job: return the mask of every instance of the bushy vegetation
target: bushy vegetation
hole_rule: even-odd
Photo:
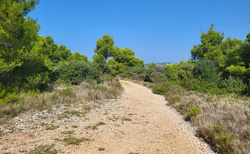
[[[64,44],[57,45],[51,36],[39,36],[38,33],[40,26],[35,20],[27,16],[29,12],[35,9],[36,4],[38,4],[40,0],[18,1],[3,0],[0,3],[0,70],[0,116],[6,115],[15,116],[21,112],[29,109],[42,107],[58,102],[60,99],[59,94],[66,100],[70,102],[68,99],[75,100],[78,95],[75,92],[77,87],[72,87],[73,84],[79,86],[84,82],[89,82],[91,86],[85,87],[88,94],[84,96],[86,100],[94,100],[116,98],[120,91],[121,86],[113,83],[118,81],[114,79],[115,71],[107,62],[107,58],[112,57],[118,57],[120,52],[124,53],[130,59],[129,63],[122,64],[123,67],[133,67],[133,69],[140,65],[145,66],[142,60],[138,63],[138,59],[134,57],[134,52],[130,49],[120,49],[114,46],[114,39],[108,35],[103,35],[103,37],[97,40],[96,48],[93,55],[94,62],[90,62],[86,56],[78,52],[72,53]],[[48,92],[53,96],[46,98],[42,98],[41,101],[34,102],[26,101],[40,96]],[[71,87],[59,91],[54,88],[58,85],[62,85]],[[105,86],[101,85],[107,83],[110,85]],[[124,63],[119,60],[118,63]]]
[[[199,128],[197,135],[201,137],[212,146],[215,151],[221,153],[246,153],[250,150],[249,135],[248,114],[246,115],[250,110],[249,105],[249,94],[250,89],[249,78],[249,69],[250,34],[247,35],[247,39],[243,41],[236,39],[232,39],[229,37],[224,40],[224,33],[217,32],[213,30],[214,25],[213,24],[207,33],[202,32],[201,39],[201,44],[195,45],[191,51],[192,59],[189,59],[186,63],[183,59],[179,64],[166,65],[164,68],[158,67],[153,61],[146,70],[144,81],[152,83],[151,86],[153,92],[157,94],[164,95],[169,105],[173,107],[184,116],[184,118]],[[127,77],[134,73],[126,73]]]
[[[194,106],[191,108],[190,109],[188,112],[188,117],[196,116],[200,113],[200,109],[195,106]]]
[[[81,60],[72,60],[74,61],[65,62],[61,62],[57,64],[54,68],[53,72],[55,76],[56,76],[61,80],[65,82],[68,82],[75,85],[80,83],[88,79],[93,79],[100,83],[100,74],[93,64],[89,63],[90,62],[85,62]]]
[[[144,80],[146,72],[146,68],[141,68],[133,67],[135,68],[131,67],[126,67],[122,74],[121,75],[122,77],[127,78],[131,78],[135,80]]]
[[[201,59],[203,60],[198,60],[195,64],[193,70],[193,76],[196,78],[200,78],[204,79],[204,80],[209,82],[213,82],[217,83],[218,81],[218,77],[216,71],[216,69],[214,61],[206,59]]]

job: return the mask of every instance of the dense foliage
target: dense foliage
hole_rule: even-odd
[[[115,50],[114,47],[114,41],[113,36],[111,37],[107,34],[108,35],[103,35],[102,38],[98,39],[96,42],[96,48],[94,49],[94,53],[93,57],[94,61],[98,63],[101,62],[105,61],[106,62],[109,57],[112,57]]]
[[[29,12],[35,9],[36,4],[38,4],[40,0],[32,0],[28,1],[22,0],[2,0],[0,3],[0,71],[0,105],[19,103],[20,102],[21,94],[28,94],[38,93],[45,90],[49,84],[51,85],[55,82],[60,82],[74,84],[79,84],[83,81],[91,79],[96,80],[99,84],[101,81],[100,76],[103,74],[109,74],[113,76],[118,74],[122,74],[127,71],[135,75],[136,79],[144,79],[145,67],[143,60],[134,57],[135,52],[128,48],[122,49],[114,45],[114,41],[113,36],[108,35],[104,35],[96,41],[96,48],[94,49],[93,62],[88,61],[88,58],[78,52],[72,53],[64,44],[57,45],[51,36],[44,37],[37,35],[41,25],[37,24],[35,20],[27,16]]]
[[[244,80],[245,83],[249,83],[248,79],[250,78],[250,73],[249,75],[250,70],[249,66],[250,62],[250,33],[246,35],[246,40],[242,41],[237,39],[233,39],[230,37],[226,38],[223,42],[224,37],[224,33],[217,32],[213,29],[214,25],[212,24],[210,29],[209,29],[207,33],[203,32],[202,31],[201,40],[201,44],[194,45],[193,49],[191,50],[191,54],[192,58],[194,61],[204,59],[209,59],[214,61],[218,70],[218,75],[222,78],[226,78],[231,75],[232,76],[237,77],[243,80]]]
[[[38,30],[40,29],[40,25],[37,24],[35,20],[29,17],[25,18],[28,13],[35,8],[35,5],[40,2],[36,0],[31,0],[27,2],[22,0],[19,1],[15,0],[1,0],[0,3],[0,61],[0,73],[3,74],[13,69],[13,68],[22,64],[23,60],[31,58],[34,53],[34,47],[38,38]]]
[[[51,36],[39,36],[38,33],[40,26],[35,20],[27,16],[29,12],[35,9],[36,4],[38,4],[40,0],[32,0],[28,1],[22,0],[2,0],[0,3],[0,74],[0,106],[5,104],[14,103],[18,103],[22,93],[37,93],[43,90],[45,90],[49,83],[59,80],[76,84],[86,79],[95,79],[100,81],[99,74],[93,65],[87,61],[87,57],[76,52],[74,54],[64,45],[57,45]]]
[[[74,84],[78,84],[87,79],[94,79],[98,82],[100,82],[100,74],[94,66],[93,64],[79,60],[72,60],[74,61],[64,62],[60,62],[54,69],[54,73],[60,80]]]
[[[217,32],[213,30],[214,24],[207,32],[202,32],[201,37],[201,43],[194,46],[191,50],[192,59],[190,59],[186,62],[182,60],[180,63],[176,64],[167,65],[163,68],[158,67],[153,61],[146,70],[146,75],[143,81],[151,82],[152,91],[157,94],[164,95],[169,105],[173,107],[179,112],[184,115],[185,120],[190,120],[198,129],[198,135],[211,145],[216,152],[221,153],[244,153],[249,150],[249,135],[243,135],[250,133],[245,129],[247,126],[247,116],[245,113],[249,112],[249,98],[245,97],[250,95],[249,73],[250,67],[250,32],[247,36],[246,40],[243,41],[229,37],[224,40],[224,33]]]
[[[117,48],[116,50],[113,54],[113,58],[109,59],[108,64],[111,66],[112,70],[112,74],[116,75],[120,73],[124,72],[126,67],[137,68],[145,68],[145,66],[144,61],[138,58],[134,57],[135,52],[130,49],[128,47],[123,49]]]
[[[213,23],[207,33],[202,32],[201,37],[201,44],[194,45],[193,49],[191,49],[191,53],[192,59],[190,59],[186,62],[182,60],[180,63],[176,64],[169,65],[165,65],[164,70],[152,62],[147,69],[144,81],[156,83],[162,83],[167,81],[180,86],[188,90],[193,90],[205,93],[219,94],[226,93],[236,93],[242,95],[249,94],[249,81],[250,77],[249,74],[250,70],[249,65],[250,54],[249,56],[250,48],[249,49],[250,43],[249,41],[250,33],[247,35],[247,39],[243,41],[229,37],[224,40],[224,33],[216,32],[213,28],[214,26]]]

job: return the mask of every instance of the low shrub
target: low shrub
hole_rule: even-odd
[[[167,89],[167,87],[162,86],[158,85],[154,85],[152,89],[153,93],[163,95],[166,93]]]
[[[232,76],[229,76],[229,77],[225,79],[220,81],[219,86],[220,88],[224,88],[226,92],[227,91],[229,93],[234,93],[241,94],[246,90],[247,86],[240,78],[236,78]]]
[[[176,93],[172,91],[167,91],[164,96],[165,96],[165,98],[168,102],[169,104],[173,104],[177,102],[180,102],[181,101],[181,97]]]
[[[68,62],[61,62],[56,66],[54,68],[54,72],[58,77],[61,80],[65,82],[68,82],[76,85],[88,79],[93,79],[97,81],[99,83],[101,82],[100,78],[100,74],[94,65],[88,62],[87,62],[76,60]]]
[[[167,79],[167,75],[166,77],[165,71],[163,67],[156,66],[156,67],[147,68],[146,70],[146,74],[145,76],[144,81],[149,82],[157,83],[161,82],[165,82]]]
[[[232,77],[234,76],[229,76],[228,78],[220,81],[220,87],[225,88],[229,88],[227,87],[234,88],[241,88],[245,89],[246,88],[246,84],[244,84],[243,80],[242,80],[238,78]]]
[[[144,68],[131,67],[127,67],[126,66],[125,71],[120,75],[125,78],[130,78],[136,80],[144,80],[144,79],[146,75],[146,69]]]
[[[63,89],[59,91],[60,95],[65,96],[71,97],[75,97],[76,95],[73,89],[68,87],[65,89]]]
[[[166,81],[167,79],[165,74],[161,72],[152,72],[151,77],[151,81],[154,83],[161,83]]]
[[[196,79],[197,78],[190,78],[192,79],[188,79],[182,80],[179,82],[182,87],[189,91],[192,90],[197,91],[203,93],[211,93],[213,94],[222,93],[222,90],[218,88],[217,84],[214,82],[209,82],[204,80],[200,78]]]
[[[101,74],[110,74],[112,72],[111,68],[108,64],[107,62],[103,61],[102,62],[96,63],[94,63],[94,64],[99,72],[101,72]]]
[[[180,95],[182,94],[183,90],[178,84],[178,82],[170,81],[165,81],[167,82],[155,84],[152,88],[153,93],[157,94],[164,95],[166,99],[170,104],[172,103],[179,102],[181,99]]]
[[[211,145],[212,145],[213,150],[220,153],[226,154],[230,153],[234,153],[233,150],[233,137],[229,132],[224,129],[223,128],[222,126],[214,124],[211,128],[212,129],[200,128],[199,129],[197,134],[200,138],[201,136],[205,141]]]
[[[50,145],[41,145],[32,150],[28,152],[25,153],[32,154],[40,154],[47,153],[52,154],[56,154],[59,152],[54,148],[54,144]]]
[[[89,139],[85,138],[80,138],[70,137],[66,137],[68,138],[64,138],[63,140],[66,144],[70,145],[68,144],[78,145],[82,142],[87,141],[91,141]]]
[[[196,116],[200,113],[200,109],[195,106],[193,106],[193,107],[189,109],[188,113],[188,117]]]

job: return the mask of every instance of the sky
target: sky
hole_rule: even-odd
[[[67,46],[73,53],[77,51],[86,55],[91,62],[97,40],[106,34],[113,36],[115,45],[122,48],[128,47],[134,51],[136,57],[143,59],[145,63],[157,62],[173,62],[178,63],[183,57],[185,61],[191,56],[190,51],[194,45],[200,43],[201,31],[207,32],[211,26],[211,23],[214,23],[214,30],[225,33],[225,38],[229,36],[242,40],[245,40],[247,34],[250,33],[250,0],[244,0],[170,0],[93,0],[41,0],[34,10],[28,15],[37,20],[37,24],[41,24],[39,35],[45,36],[50,35],[58,45],[63,44]]]

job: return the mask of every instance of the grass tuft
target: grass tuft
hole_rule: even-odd
[[[83,115],[85,114],[79,111],[71,110],[73,111],[65,111],[64,114],[68,114],[75,115],[79,117],[85,116]]]
[[[82,142],[87,141],[91,141],[89,139],[85,138],[80,138],[80,139],[73,137],[66,137],[68,138],[64,138],[63,140],[66,144],[71,145],[69,144],[78,145]]]
[[[50,145],[46,145],[42,146],[42,145],[37,147],[37,148],[34,149],[26,153],[31,154],[43,154],[47,153],[52,154],[56,154],[59,152],[54,148],[54,144]]]
[[[83,106],[83,110],[88,111],[92,110],[91,109],[91,107],[89,105],[85,104]]]
[[[63,131],[62,134],[73,134],[75,132],[73,131]]]
[[[96,125],[92,126],[87,126],[86,129],[89,129],[94,130],[98,129],[98,126],[105,125],[107,124],[103,122],[98,122]]]
[[[58,126],[51,124],[47,125],[45,127],[46,130],[54,130],[60,127],[61,126],[56,125]]]
[[[102,147],[99,147],[98,150],[100,151],[104,151],[106,149]]]

